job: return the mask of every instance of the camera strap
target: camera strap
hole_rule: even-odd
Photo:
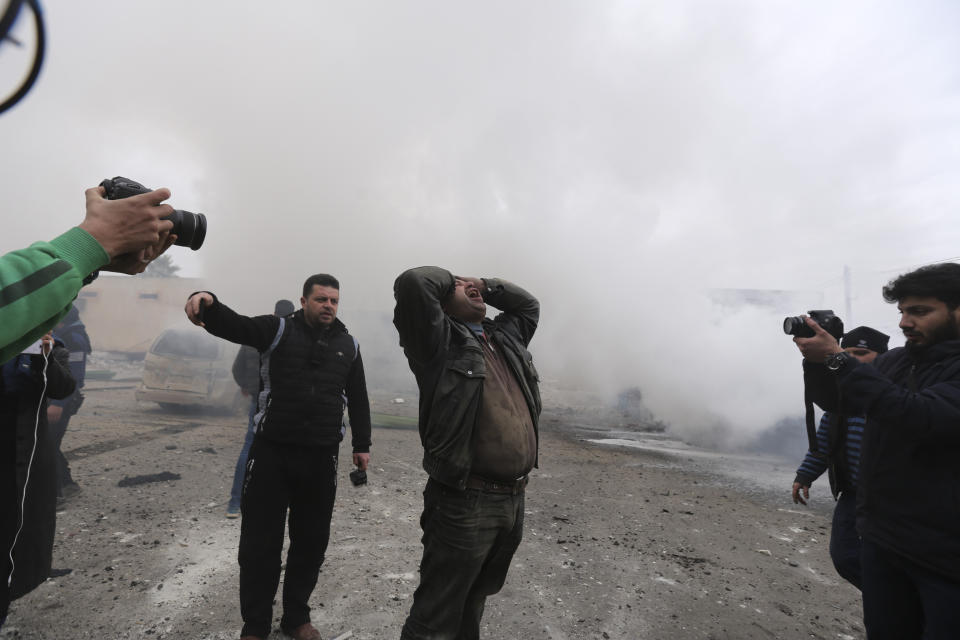
[[[809,450],[812,453],[817,453],[819,448],[816,436],[816,431],[814,407],[805,387],[804,399],[805,403],[805,419]]]

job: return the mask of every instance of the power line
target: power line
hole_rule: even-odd
[[[937,260],[929,261],[892,269],[868,271],[865,273],[881,274],[900,273],[914,270],[921,267],[960,260],[960,256],[954,256]]]

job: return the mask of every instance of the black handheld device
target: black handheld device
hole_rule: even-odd
[[[170,215],[165,217],[173,222],[171,233],[177,236],[176,245],[188,247],[195,251],[201,247],[205,239],[207,224],[206,216],[201,213],[194,213],[183,210],[176,210]],[[150,192],[152,190],[137,182],[120,176],[110,179],[106,179],[99,184],[105,189],[107,199],[114,200]]]

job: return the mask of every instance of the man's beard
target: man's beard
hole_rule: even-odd
[[[925,342],[921,344],[908,341],[905,346],[908,351],[915,356],[919,356],[927,349],[941,342],[960,338],[960,327],[952,314],[947,317],[946,322],[935,328],[930,331]]]

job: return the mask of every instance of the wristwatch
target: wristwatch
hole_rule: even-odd
[[[851,358],[846,352],[841,351],[837,353],[832,354],[827,357],[824,363],[829,370],[833,371],[837,371],[844,367],[849,362]]]

